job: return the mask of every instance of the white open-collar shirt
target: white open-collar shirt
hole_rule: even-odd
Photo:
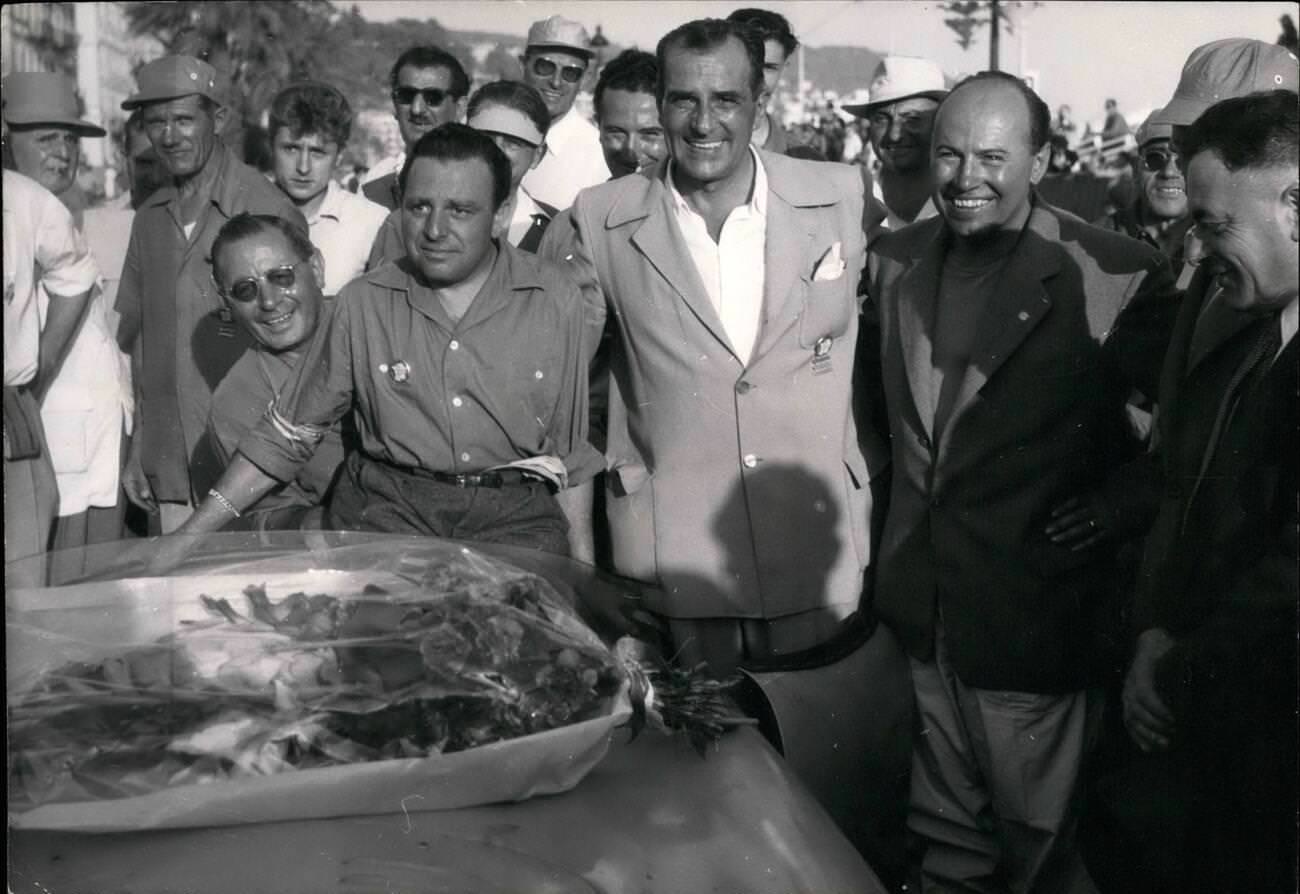
[[[751,148],[755,171],[752,193],[749,201],[734,208],[724,222],[716,244],[709,233],[704,218],[694,210],[677,189],[674,178],[674,166],[670,164],[668,178],[676,222],[733,351],[742,362],[747,364],[757,338],[762,314],[765,267],[767,177],[759,155]]]

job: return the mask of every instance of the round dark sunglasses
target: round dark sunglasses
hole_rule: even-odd
[[[562,80],[570,84],[579,83],[585,72],[585,68],[581,66],[567,65],[561,67],[554,61],[539,57],[532,60],[530,66],[533,74],[541,78],[550,78],[558,68],[561,72]]]
[[[282,291],[292,290],[296,284],[296,269],[306,262],[300,261],[294,264],[275,267],[256,277],[248,277],[238,280],[226,291],[217,283],[218,291],[221,295],[243,303],[249,303],[258,299],[261,292],[260,282],[264,281]]]
[[[1159,172],[1163,170],[1171,159],[1177,160],[1179,156],[1177,153],[1166,150],[1154,149],[1156,150],[1150,150],[1143,154],[1142,159],[1144,167],[1148,172]]]

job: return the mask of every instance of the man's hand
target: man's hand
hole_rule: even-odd
[[[126,462],[122,474],[122,486],[129,500],[135,505],[151,514],[156,513],[158,509],[151,487],[142,467],[142,459],[140,453],[141,434],[137,428],[129,448]]]
[[[1154,675],[1157,663],[1176,643],[1164,629],[1154,628],[1143,632],[1138,640],[1137,649],[1124,683],[1122,698],[1123,717],[1125,726],[1136,745],[1144,752],[1163,751],[1168,749],[1175,730],[1174,716],[1161,699],[1155,688]]]
[[[1107,521],[1110,515],[1099,495],[1095,493],[1068,498],[1051,511],[1051,520],[1045,528],[1046,535],[1057,545],[1076,551],[1088,549],[1106,539],[1110,533]]]

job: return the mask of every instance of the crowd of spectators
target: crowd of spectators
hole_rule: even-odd
[[[628,49],[597,71],[591,120],[574,101],[597,58],[583,24],[553,15],[529,28],[520,79],[478,86],[444,48],[417,45],[390,62],[387,84],[404,151],[365,172],[339,169],[354,117],[345,85],[293,82],[270,101],[262,170],[226,146],[225,74],[195,56],[167,55],[140,68],[125,135],[131,189],[119,202],[91,207],[75,187],[82,141],[106,134],[79,114],[72,81],[55,73],[15,73],[4,80],[5,548],[9,586],[46,587],[80,579],[79,548],[137,536],[130,553],[157,575],[183,562],[198,536],[222,530],[363,530],[529,547],[598,566],[620,582],[583,593],[584,612],[603,635],[638,634],[688,669],[798,671],[853,655],[858,663],[813,732],[851,718],[859,736],[817,768],[791,763],[892,890],[1260,892],[1296,889],[1298,436],[1297,331],[1300,160],[1297,57],[1282,47],[1234,37],[1196,48],[1163,106],[1132,130],[1112,99],[1098,140],[1121,150],[1100,162],[1078,159],[1077,124],[1016,76],[986,70],[950,85],[932,59],[890,55],[862,77],[869,98],[786,130],[768,107],[798,40],[780,14],[746,9],[679,25],[647,52]]]

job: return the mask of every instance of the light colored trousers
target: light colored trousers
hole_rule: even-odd
[[[1014,892],[1018,894],[1096,894],[1096,888],[1083,865],[1075,844],[1082,771],[1097,738],[1103,697],[1097,692],[1044,694],[974,689],[963,684],[948,663],[941,623],[937,625],[934,661],[910,661],[919,724],[913,754],[908,829],[920,847],[920,865],[912,867],[923,892]]]

